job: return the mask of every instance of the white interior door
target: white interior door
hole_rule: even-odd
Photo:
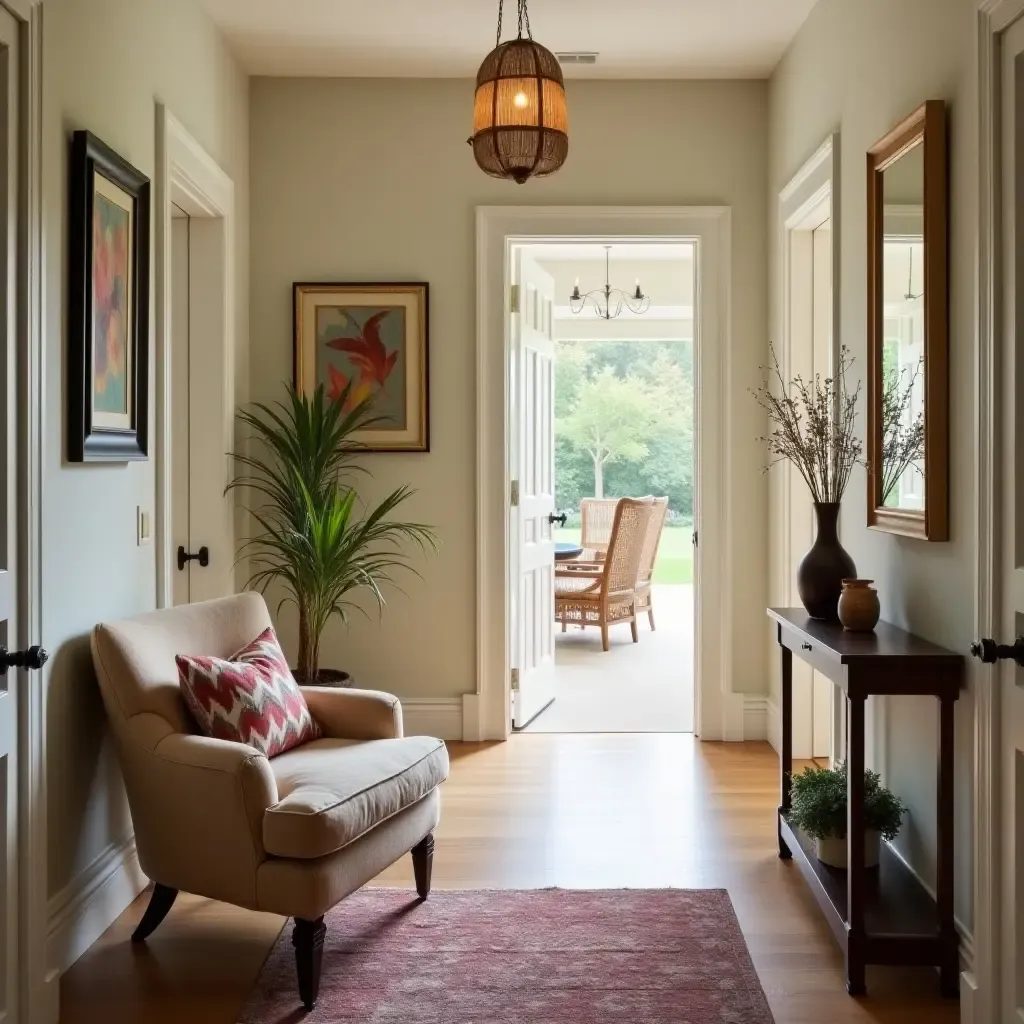
[[[171,517],[173,600],[175,605],[221,597],[234,592],[234,558],[233,497],[224,494],[230,476],[229,440],[224,437],[224,410],[232,407],[231,383],[226,378],[223,275],[224,221],[220,218],[193,215],[173,205],[171,227],[171,371],[172,377],[171,442],[172,460]]]
[[[1019,100],[1024,94],[1024,19],[1006,32],[1003,53],[1004,237],[1004,301],[1002,381],[1002,548],[1002,641],[1007,644],[1024,635],[1024,341],[1019,340],[1024,321],[1024,108]],[[1002,702],[1002,855],[1003,959],[1001,972],[1004,991],[1002,1020],[1024,1024],[1024,659],[1002,658],[998,676]]]
[[[17,274],[18,192],[17,169],[18,141],[18,27],[13,17],[0,5],[0,198],[0,222],[3,228],[3,243],[0,247],[3,286],[0,355],[4,414],[0,419],[3,496],[0,506],[4,526],[0,538],[0,642],[5,646],[0,661],[0,860],[0,1023],[19,1021],[18,959],[19,911],[18,705],[19,671],[8,671],[7,648],[17,645],[17,496],[18,476],[17,341]]]
[[[537,265],[526,249],[518,249],[515,260],[513,293],[516,297],[512,319],[512,407],[517,418],[511,463],[518,490],[518,506],[511,509],[512,561],[517,585],[511,601],[512,609],[513,726],[521,729],[554,699],[555,650],[554,605],[554,536],[551,518],[555,511],[554,461],[554,387],[555,347],[553,335],[554,279]]]

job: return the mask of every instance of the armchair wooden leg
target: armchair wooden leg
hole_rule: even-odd
[[[653,610],[653,605],[648,610],[648,615],[650,626],[652,632],[656,630],[654,615]]]
[[[634,616],[630,623],[633,643],[639,643],[639,632],[637,618]]]
[[[431,887],[432,864],[434,849],[434,840],[433,833],[429,833],[423,840],[412,849],[412,853],[415,881],[417,892],[421,900],[427,900]]]
[[[319,992],[323,953],[323,948],[326,929],[323,916],[315,920],[295,919],[292,940],[294,946],[300,999],[307,1013],[314,1009]]]
[[[609,629],[607,621],[602,621],[600,626],[601,634],[602,648],[604,652],[608,652],[610,650]]]
[[[156,883],[146,910],[139,924],[132,935],[132,942],[139,943],[148,938],[162,922],[175,902],[178,890]]]

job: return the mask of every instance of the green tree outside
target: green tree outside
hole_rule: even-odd
[[[671,521],[682,524],[692,522],[694,479],[694,386],[692,342],[611,341],[607,342],[559,342],[556,366],[556,482],[558,507],[575,516],[584,497],[620,497],[653,494],[668,496]]]

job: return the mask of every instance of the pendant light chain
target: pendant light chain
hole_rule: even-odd
[[[526,37],[533,41],[527,4],[527,0],[517,0],[518,16],[518,38],[523,39],[525,26]],[[499,0],[499,7],[497,25],[496,42],[496,46],[501,44],[503,25],[503,12],[504,0]]]
[[[523,34],[524,22],[526,30],[527,36],[532,42],[532,32],[530,26],[529,16],[527,6],[527,0],[519,0],[519,21],[518,30],[519,38],[523,38]]]

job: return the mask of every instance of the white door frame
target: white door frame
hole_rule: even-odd
[[[695,558],[698,604],[695,646],[697,682],[695,730],[705,740],[743,739],[746,697],[732,692],[732,616],[729,470],[727,457],[732,429],[727,371],[731,342],[731,208],[719,207],[477,207],[477,243],[477,691],[463,698],[464,738],[506,740],[510,733],[509,544],[509,361],[510,355],[508,258],[512,245],[523,242],[676,240],[698,243],[698,317],[695,359],[697,378],[697,477],[695,523],[700,538]]]
[[[235,198],[233,182],[163,104],[157,102],[156,245],[157,367],[156,393],[156,510],[155,521],[156,551],[157,607],[162,608],[173,605],[173,573],[177,571],[173,547],[172,524],[172,326],[171,322],[172,206],[176,205],[194,218],[213,218],[222,237],[216,240],[222,262],[220,269],[222,288],[222,302],[200,304],[201,314],[212,318],[202,331],[204,337],[223,338],[221,381],[217,396],[220,408],[215,415],[221,426],[219,442],[224,458],[226,484],[228,454],[234,446],[234,383],[236,340],[235,257]],[[220,553],[234,562],[233,500],[218,493],[212,499],[222,503],[222,533],[230,537],[230,552]],[[211,448],[215,459],[221,455]]]
[[[841,334],[841,285],[840,174],[840,135],[835,133],[828,136],[779,194],[778,208],[780,259],[781,334],[777,348],[784,380],[792,377],[794,312],[792,306],[794,277],[793,244],[795,233],[804,229],[807,218],[827,201],[830,205],[832,268],[832,364],[837,364]],[[777,476],[773,484],[779,500],[772,503],[773,511],[777,506],[778,520],[774,521],[770,549],[778,552],[778,566],[771,583],[774,596],[790,607],[800,605],[793,585],[793,559],[791,525],[795,473]],[[842,749],[842,725],[845,702],[840,691],[828,684],[833,696],[831,719],[831,754]],[[778,671],[776,630],[772,628],[769,644],[770,664]],[[775,716],[776,734],[768,736],[776,750],[781,748],[781,720]]]
[[[979,111],[979,184],[977,262],[978,334],[976,353],[976,453],[975,464],[977,563],[975,605],[975,636],[992,637],[1000,627],[998,516],[999,500],[1000,361],[1001,201],[1001,154],[1000,107],[1002,34],[1024,14],[1024,0],[978,0],[977,31],[977,56]],[[1000,683],[994,668],[972,661],[969,669],[975,708],[974,849],[974,969],[963,974],[961,987],[966,1021],[997,1021],[1001,1012],[1002,913],[1001,892],[1001,845],[991,839],[1000,833],[1001,772]]]
[[[43,0],[1,0],[20,25],[21,88],[20,192],[19,208],[24,220],[18,241],[18,338],[24,357],[19,363],[19,483],[18,618],[16,644],[21,649],[43,641],[41,560],[45,410],[42,179],[43,97]],[[20,995],[22,1019],[31,1024],[50,1024],[58,1019],[57,975],[47,965],[48,890],[47,867],[46,736],[45,697],[49,674],[44,667],[39,683],[23,688],[19,712],[19,869],[22,879],[20,908]]]

